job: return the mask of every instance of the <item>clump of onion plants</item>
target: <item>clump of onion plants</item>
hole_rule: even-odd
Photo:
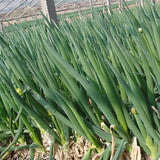
[[[92,146],[97,152],[101,152],[104,142],[113,142],[110,132],[110,126],[114,125],[113,134],[117,145],[124,146],[126,140],[127,146],[132,143],[132,138],[136,137],[141,148],[155,159],[159,158],[160,152],[160,120],[159,116],[160,108],[159,102],[160,92],[160,79],[159,75],[160,63],[159,47],[160,39],[159,28],[160,30],[159,17],[159,6],[154,6],[146,5],[146,8],[137,8],[133,11],[126,9],[119,15],[118,13],[95,15],[91,18],[86,16],[80,20],[74,19],[70,24],[64,21],[58,26],[52,27],[49,22],[42,24],[37,23],[37,27],[27,28],[27,32],[21,28],[16,28],[16,33],[0,37],[1,52],[3,56],[0,65],[0,78],[14,100],[21,109],[21,114],[28,115],[31,120],[35,123],[37,127],[46,131],[55,139],[56,143],[63,145],[68,142],[70,136],[75,136],[75,131],[86,139],[91,142]],[[23,89],[23,97],[20,90],[15,88]],[[103,124],[103,129],[100,125]]]

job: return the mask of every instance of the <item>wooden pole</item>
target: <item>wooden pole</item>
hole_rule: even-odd
[[[144,0],[141,0],[141,6],[144,7]]]
[[[78,12],[80,20],[82,18],[81,11],[81,7],[79,3],[78,6],[77,5],[78,8]]]
[[[119,0],[119,8],[120,12],[121,12],[123,8],[123,4],[122,0]]]
[[[58,26],[58,22],[56,10],[54,0],[41,0],[42,7],[42,11],[45,16],[46,16],[51,23],[54,28],[53,20]]]
[[[111,4],[110,0],[107,0],[108,12],[110,15],[111,13]]]
[[[92,13],[93,11],[93,0],[89,0],[90,5],[91,9]]]

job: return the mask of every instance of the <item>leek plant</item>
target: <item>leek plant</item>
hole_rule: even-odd
[[[32,133],[29,125],[34,125],[41,130],[46,131],[52,136],[56,143],[63,145],[69,141],[69,137],[77,131],[79,135],[84,137],[92,143],[92,148],[96,148],[99,153],[103,145],[103,141],[112,141],[109,131],[110,126],[115,125],[113,135],[115,136],[116,144],[123,146],[125,140],[129,145],[132,141],[132,137],[136,136],[141,147],[155,159],[159,158],[160,146],[160,118],[159,114],[160,110],[159,100],[160,94],[160,79],[159,75],[160,65],[159,45],[160,41],[159,6],[150,6],[146,1],[146,8],[138,8],[132,11],[128,9],[124,10],[121,14],[117,13],[107,14],[96,14],[91,18],[86,16],[80,20],[74,18],[70,24],[65,21],[61,22],[60,26],[52,27],[45,17],[44,18],[47,24],[41,24],[37,21],[37,25],[32,27],[27,27],[27,32],[22,28],[15,28],[15,34],[0,35],[0,51],[2,55],[0,63],[0,74],[2,93],[6,96],[5,91],[10,98],[5,98],[1,97],[1,104],[6,100],[8,105],[11,100],[16,106],[13,110],[16,114],[20,118],[28,130]],[[0,124],[6,133],[9,128],[8,120],[4,118]],[[3,108],[4,116],[8,110],[6,104]],[[37,138],[34,133],[33,141]],[[100,124],[104,124],[103,129]],[[122,144],[120,138],[124,140]],[[39,144],[39,140],[34,143]]]

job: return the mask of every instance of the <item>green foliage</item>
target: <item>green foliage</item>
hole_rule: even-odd
[[[113,133],[116,143],[121,146],[114,157],[119,157],[125,142],[131,143],[133,136],[136,136],[142,148],[155,159],[160,149],[160,119],[159,115],[160,109],[159,105],[160,89],[160,65],[159,44],[160,40],[159,7],[147,5],[146,8],[138,8],[134,10],[134,15],[131,10],[126,9],[120,14],[116,12],[111,14],[96,14],[91,18],[86,16],[80,20],[75,18],[70,24],[65,21],[58,27],[53,28],[46,19],[47,25],[37,22],[36,26],[26,26],[27,31],[20,27],[15,27],[15,33],[0,36],[0,51],[1,55],[0,66],[0,87],[2,95],[0,101],[0,106],[1,110],[0,115],[4,115],[0,120],[0,133],[6,133],[10,131],[10,136],[14,136],[14,130],[18,128],[18,132],[15,137],[19,137],[23,131],[19,129],[21,125],[17,123],[19,121],[24,124],[23,129],[27,129],[30,134],[29,136],[35,144],[42,146],[41,139],[35,130],[46,131],[50,134],[56,143],[63,145],[68,141],[70,136],[75,136],[75,132],[89,140],[99,153],[102,147],[102,141],[112,142],[111,136],[109,130],[111,124],[115,126]],[[101,124],[104,124],[105,131],[101,129]],[[131,107],[135,108],[136,112],[131,112]],[[91,148],[87,156],[91,155]],[[110,152],[106,150],[106,156]]]

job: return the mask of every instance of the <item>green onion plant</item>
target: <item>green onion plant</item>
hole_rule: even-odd
[[[42,145],[36,133],[33,128],[35,127],[41,131],[47,131],[52,137],[55,143],[63,145],[69,142],[70,136],[75,136],[75,132],[84,137],[92,143],[92,147],[96,148],[97,152],[101,152],[104,141],[110,142],[112,141],[109,129],[111,125],[115,126],[113,132],[117,145],[124,146],[124,141],[131,145],[133,136],[137,137],[139,144],[154,160],[159,157],[160,144],[160,119],[159,115],[160,109],[159,101],[160,93],[160,79],[159,75],[160,67],[160,40],[159,5],[150,5],[148,1],[145,8],[136,8],[133,10],[126,9],[120,14],[116,12],[109,14],[96,13],[91,17],[86,16],[81,19],[72,19],[70,24],[64,20],[60,22],[60,25],[53,28],[44,16],[44,24],[37,21],[33,27],[27,26],[26,29],[15,26],[15,32],[0,36],[0,51],[1,55],[0,66],[0,87],[2,95],[0,99],[1,114],[4,115],[0,120],[0,133],[10,131],[10,135],[14,137],[14,129],[18,129],[15,138],[21,130],[21,123],[30,132],[33,142],[38,145]],[[100,127],[103,122],[105,130]],[[115,156],[119,157],[118,151]],[[87,155],[90,156],[91,149]],[[124,140],[122,144],[121,139]]]

